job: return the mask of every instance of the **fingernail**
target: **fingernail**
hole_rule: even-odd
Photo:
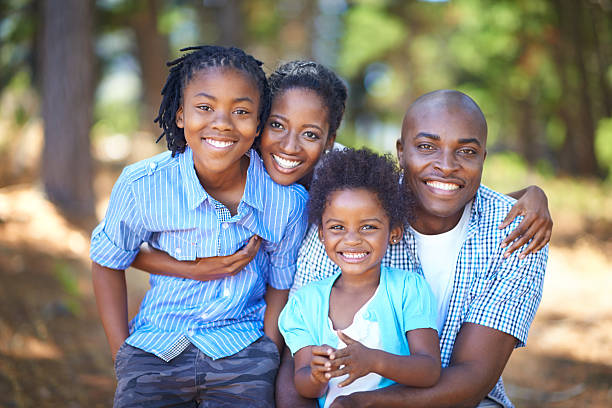
[[[503,255],[504,258],[508,258],[510,254],[509,252],[505,252]]]
[[[526,255],[523,254],[519,255],[520,260],[521,259],[524,259],[526,257],[524,256]]]
[[[501,248],[505,248],[507,245],[507,243],[503,243],[499,246],[501,246]]]
[[[329,379],[331,376],[328,372],[327,374],[326,372],[325,377]]]

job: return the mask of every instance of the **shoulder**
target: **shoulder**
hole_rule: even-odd
[[[475,204],[481,218],[485,220],[496,219],[502,220],[515,203],[516,200],[506,195],[493,190],[483,185],[481,185],[478,190]]]
[[[158,177],[161,173],[165,172],[178,166],[178,156],[174,157],[171,156],[171,152],[168,151],[126,166],[118,180],[120,183],[131,185],[144,179],[144,180]]]
[[[424,277],[415,271],[411,270],[406,270],[392,267],[382,266],[381,270],[384,274],[387,286],[405,290],[412,288],[416,288],[424,285],[428,285]]]

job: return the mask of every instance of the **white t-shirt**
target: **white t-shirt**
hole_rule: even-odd
[[[468,225],[472,206],[471,200],[465,207],[461,219],[455,227],[447,232],[435,235],[428,235],[422,234],[412,228],[411,229],[416,241],[417,252],[426,280],[429,284],[438,302],[438,329],[441,333],[447,315],[452,291],[457,260],[461,247],[467,236]]]

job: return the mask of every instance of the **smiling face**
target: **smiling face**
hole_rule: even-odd
[[[412,226],[421,233],[430,234],[437,234],[448,231],[457,224],[467,203],[473,199],[480,185],[484,161],[486,154],[486,123],[481,113],[455,94],[443,95],[415,104],[407,113],[402,126],[402,136],[396,145],[400,164],[406,171],[406,179],[417,200],[416,218]]]
[[[274,181],[283,185],[289,185],[311,175],[316,164],[325,150],[333,145],[335,135],[329,136],[329,127],[327,110],[323,100],[315,91],[305,88],[290,88],[274,98],[268,121],[265,126],[262,136],[260,149],[266,169]]]
[[[329,195],[322,217],[319,233],[328,255],[342,270],[343,277],[352,278],[364,277],[380,273],[380,264],[389,243],[394,242],[401,237],[402,233],[401,227],[390,228],[389,219],[374,192],[361,188],[335,191]]]
[[[195,169],[200,177],[217,177],[240,168],[240,160],[250,148],[255,138],[258,121],[259,91],[253,80],[241,71],[231,68],[206,68],[195,73],[183,89],[183,102],[176,115],[176,126],[184,129],[185,139],[193,151]]]

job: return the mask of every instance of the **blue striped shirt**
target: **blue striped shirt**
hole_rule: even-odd
[[[300,185],[281,186],[271,180],[255,150],[251,150],[244,194],[233,217],[225,206],[207,194],[197,178],[191,149],[187,148],[185,152],[174,157],[167,152],[126,167],[113,188],[106,216],[92,233],[90,256],[95,263],[121,271],[130,265],[143,241],[179,260],[193,260],[197,258],[232,254],[246,244],[251,236],[256,234],[263,238],[262,246],[252,262],[234,276],[207,282],[157,275],[150,275],[150,288],[141,304],[139,312],[130,324],[128,344],[154,354],[167,361],[179,354],[191,342],[207,355],[215,359],[235,354],[263,335],[264,296],[266,283],[278,289],[289,289],[293,281],[297,252],[307,226],[305,211],[307,193]]]
[[[509,258],[502,257],[505,249],[500,247],[502,240],[521,222],[521,216],[508,227],[502,230],[497,229],[516,200],[482,186],[476,194],[470,216],[467,237],[461,248],[457,261],[448,314],[440,336],[442,367],[449,366],[456,337],[463,323],[468,322],[486,326],[514,336],[518,341],[517,347],[525,346],[528,331],[542,296],[543,282],[548,253],[548,246],[536,253],[520,259],[516,250]],[[318,236],[316,228],[310,228],[298,253],[298,265],[292,292],[312,281],[327,278],[340,270],[327,256]],[[409,228],[405,228],[403,239],[397,245],[390,245],[382,261],[381,265],[423,273],[417,254],[416,241]],[[506,395],[501,377],[488,396],[506,407],[513,406]]]

